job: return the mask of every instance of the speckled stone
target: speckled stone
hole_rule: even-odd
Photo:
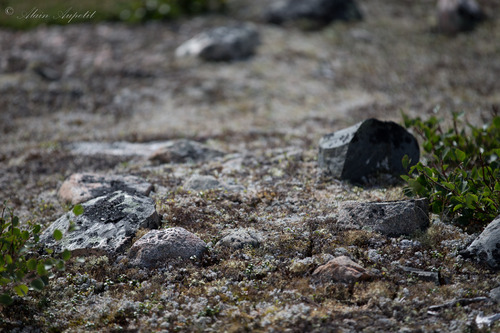
[[[170,229],[154,230],[150,231],[134,243],[130,250],[128,255],[130,259],[131,264],[139,267],[152,268],[162,265],[172,259],[201,259],[207,249],[205,242],[192,233],[181,227],[168,228]]]
[[[313,279],[324,282],[332,281],[333,282],[354,283],[360,281],[372,279],[372,275],[368,272],[360,265],[356,263],[346,256],[341,256],[331,260],[325,264],[318,267],[312,274]]]
[[[132,194],[122,191],[116,191],[109,194],[95,198],[82,204],[84,211],[82,215],[77,216],[72,212],[68,212],[53,223],[42,233],[40,240],[47,247],[53,248],[57,251],[68,249],[79,255],[95,254],[123,253],[130,244],[138,229],[143,228],[158,228],[161,221],[155,209],[155,202],[150,198],[145,196]],[[63,232],[63,237],[61,241],[57,242],[52,238],[53,232],[57,229]],[[74,225],[74,230],[69,231],[71,225]]]
[[[471,244],[460,254],[465,257],[473,259],[474,261],[485,264],[495,270],[500,270],[500,215],[495,218]]]

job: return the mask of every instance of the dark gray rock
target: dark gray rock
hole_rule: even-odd
[[[62,201],[70,203],[74,205],[91,199],[100,196],[119,190],[131,193],[136,193],[148,196],[153,188],[152,184],[147,182],[141,178],[129,175],[105,175],[93,173],[77,173],[72,175],[63,183],[58,192],[58,196]]]
[[[399,176],[407,173],[402,164],[403,157],[407,154],[411,161],[410,166],[416,164],[420,157],[419,146],[417,140],[401,126],[393,122],[385,122],[374,119],[369,119],[350,127],[324,136],[319,143],[319,154],[318,158],[319,166],[325,173],[339,179],[349,180],[355,182],[364,182],[369,177],[378,173],[386,173]]]
[[[387,202],[366,202],[364,203],[352,201],[341,202],[339,205],[339,212],[337,220],[337,225],[346,229],[368,229],[393,237],[397,237],[403,235],[410,235],[417,231],[426,229],[429,225],[429,205],[427,199],[418,199],[414,200],[410,200]]]
[[[181,139],[169,142],[170,143],[164,145],[153,152],[149,158],[152,161],[160,163],[193,163],[204,162],[224,155],[224,153],[214,149],[212,149],[200,143],[194,141]]]
[[[242,248],[247,245],[251,246],[255,248],[259,247],[263,239],[262,233],[252,229],[248,229],[244,228],[246,229],[241,229],[235,230],[224,237],[217,243],[217,246],[222,246],[229,247],[234,249],[238,249]]]
[[[244,186],[238,185],[230,185],[220,181],[215,178],[215,177],[207,175],[193,175],[188,179],[184,185],[184,189],[199,192],[199,191],[216,190],[223,190],[231,192],[240,192],[245,190]]]
[[[319,26],[326,25],[333,21],[338,20],[349,21],[362,19],[361,13],[354,0],[310,0],[306,1],[300,0],[283,0],[273,2],[265,14],[266,21],[276,24],[283,24],[292,21],[307,20],[315,23]]]
[[[179,258],[184,259],[201,259],[207,249],[205,242],[192,233],[181,227],[168,228],[170,229],[154,230],[150,231],[134,243],[129,252],[130,264],[141,267],[152,268],[163,265],[170,260]]]
[[[439,0],[437,6],[437,27],[439,32],[452,35],[464,31],[469,31],[474,29],[476,25],[483,21],[486,17],[484,13],[475,0]]]
[[[151,198],[140,195],[135,195],[122,191],[115,192],[93,199],[82,204],[84,211],[83,215],[77,216],[71,212],[67,213],[53,223],[42,233],[40,240],[47,247],[54,248],[57,252],[68,249],[79,255],[124,252],[126,248],[131,242],[139,228],[158,228],[160,224],[160,219],[155,209],[155,203]],[[57,243],[52,237],[53,231],[57,229],[63,232],[63,239]],[[70,225],[74,225],[74,230],[70,231]]]
[[[177,48],[176,53],[177,57],[196,56],[208,61],[227,61],[244,59],[249,57],[255,53],[256,49],[260,43],[260,39],[259,34],[255,26],[251,24],[238,24],[238,25],[218,27],[200,34],[187,41]]]
[[[472,259],[477,262],[488,265],[492,269],[496,270],[500,269],[500,216],[496,217],[474,241],[465,250],[460,253],[463,257]]]

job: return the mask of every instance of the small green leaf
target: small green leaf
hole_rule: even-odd
[[[45,265],[42,263],[38,263],[37,268],[37,272],[39,276],[43,276],[47,274],[47,272],[45,268]]]
[[[75,205],[73,209],[73,213],[77,216],[82,215],[84,213],[84,209],[82,205],[80,204],[76,204],[78,205]]]
[[[408,167],[410,163],[410,159],[408,155],[406,154],[405,154],[402,159],[402,165],[405,170],[409,168]]]
[[[62,257],[64,261],[66,261],[70,259],[71,257],[71,251],[70,251],[67,249],[66,248],[63,252]]]
[[[57,229],[55,230],[54,230],[53,234],[53,238],[57,241],[61,240],[63,235],[61,231]]]
[[[496,182],[494,188],[495,191],[500,191],[500,182]]]
[[[16,286],[13,288],[15,292],[16,292],[18,296],[22,297],[26,296],[29,290],[28,286],[27,286],[23,284]]]
[[[463,207],[463,205],[461,204],[456,205],[453,209],[453,212],[455,212]]]
[[[27,265],[28,269],[32,271],[36,270],[37,266],[38,263],[36,259],[32,258],[27,261]]]
[[[29,232],[27,230],[23,230],[25,231],[22,231],[21,236],[23,240],[28,240],[30,236]]]
[[[442,185],[448,189],[452,191],[455,190],[455,185],[451,183],[447,182],[443,182]]]
[[[9,265],[13,263],[13,261],[12,257],[8,254],[6,254],[5,256],[4,254],[4,259],[6,264]]]
[[[0,304],[9,305],[11,305],[13,303],[13,299],[7,294],[4,294],[0,295]]]
[[[463,162],[464,161],[466,157],[466,153],[462,151],[459,149],[455,149],[455,155],[457,159],[459,162]]]
[[[17,216],[13,216],[12,219],[12,226],[15,227],[19,224],[19,218]]]
[[[40,233],[41,229],[41,226],[39,225],[35,225],[33,228],[32,232],[35,234],[36,234]]]
[[[32,288],[39,291],[43,290],[44,286],[45,286],[43,281],[40,279],[34,279],[30,284]]]

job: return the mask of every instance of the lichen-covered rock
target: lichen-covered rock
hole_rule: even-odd
[[[312,278],[322,282],[341,282],[351,284],[360,281],[372,279],[372,275],[364,268],[360,265],[356,263],[346,256],[341,256],[331,260],[325,264],[318,267],[313,273]]]
[[[485,19],[485,15],[475,0],[439,0],[437,6],[437,27],[439,32],[446,34],[455,34],[462,31],[468,31],[474,29],[475,26]]]
[[[194,141],[181,139],[168,142],[153,152],[149,158],[152,161],[160,163],[195,163],[207,161],[224,155],[222,152],[208,147],[200,143]]]
[[[139,267],[152,268],[163,265],[170,260],[179,258],[184,259],[201,259],[207,249],[205,242],[192,233],[181,227],[168,228],[170,229],[154,230],[150,231],[134,243],[130,250],[128,255],[130,259],[131,264]]]
[[[176,53],[177,57],[182,57],[191,55],[196,56],[209,61],[227,61],[243,59],[247,58],[255,53],[257,47],[260,43],[260,38],[257,30],[253,24],[239,24],[238,25],[218,27],[208,31],[203,32],[189,40],[177,48]]]
[[[468,246],[466,250],[462,251],[461,255],[467,258],[470,258],[477,262],[488,265],[491,269],[500,270],[500,216],[496,217],[472,243]]]
[[[109,194],[95,198],[82,204],[85,213],[76,217],[73,212],[68,212],[53,223],[42,233],[40,240],[47,247],[54,248],[57,252],[67,248],[77,254],[101,254],[123,252],[131,242],[139,228],[158,228],[160,224],[160,219],[155,209],[155,202],[150,198],[145,196],[132,194],[122,191],[116,191]],[[64,233],[61,242],[55,242],[52,236],[56,228]]]
[[[419,230],[425,230],[429,225],[429,208],[428,199],[422,199],[382,202],[364,202],[348,201],[339,203],[339,212],[337,221],[337,225],[346,229],[368,229],[393,237],[397,237],[403,235],[410,235]]]
[[[184,185],[184,189],[199,192],[199,191],[218,190],[216,189],[226,190],[232,192],[238,192],[246,190],[242,185],[230,185],[220,181],[215,178],[215,177],[207,175],[193,175],[186,181]]]
[[[368,119],[351,127],[323,136],[319,143],[319,154],[318,159],[319,167],[327,174],[339,179],[349,180],[355,182],[365,182],[367,178],[378,173],[386,173],[398,176],[407,172],[402,164],[403,157],[407,154],[411,162],[409,166],[417,164],[420,157],[419,146],[415,137],[399,125],[393,122],[385,122],[374,119]]]
[[[104,175],[93,173],[77,173],[72,175],[63,183],[58,192],[58,196],[62,201],[70,203],[74,205],[115,191],[120,190],[130,193],[137,193],[148,196],[153,188],[152,184],[139,177],[128,175]]]
[[[244,228],[242,229],[235,230],[224,237],[216,244],[219,246],[224,246],[229,247],[234,249],[238,249],[242,248],[247,245],[251,246],[255,248],[259,247],[263,239],[263,235],[259,232],[255,230],[251,229]]]
[[[300,0],[283,0],[273,2],[265,14],[265,17],[268,22],[276,24],[282,24],[290,21],[307,20],[315,22],[320,25],[325,25],[335,20],[341,20],[345,21],[360,20],[362,17],[361,13],[354,0],[310,0],[306,1]]]

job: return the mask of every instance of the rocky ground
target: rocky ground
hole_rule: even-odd
[[[58,200],[57,191],[65,179],[75,172],[139,175],[155,185],[152,196],[164,227],[184,227],[207,243],[211,254],[203,261],[174,262],[159,270],[147,270],[116,263],[117,258],[98,255],[87,257],[85,262],[71,261],[43,292],[32,292],[1,312],[0,325],[7,331],[221,331],[458,332],[499,330],[499,323],[479,328],[478,318],[500,312],[498,304],[484,297],[500,284],[499,275],[456,255],[475,237],[440,222],[437,216],[428,230],[408,237],[391,238],[365,230],[344,230],[336,225],[339,203],[347,200],[374,201],[403,199],[402,185],[355,185],[322,176],[317,166],[318,140],[324,135],[371,117],[401,122],[400,112],[425,117],[435,112],[447,118],[450,111],[464,111],[471,122],[479,124],[490,120],[492,105],[500,105],[500,32],[498,0],[483,4],[490,19],[473,32],[450,37],[432,33],[435,1],[358,1],[366,19],[353,23],[335,23],[315,32],[264,24],[258,16],[266,1],[235,1],[230,1],[230,15],[206,16],[166,23],[149,23],[138,27],[114,23],[39,28],[26,32],[0,30],[0,201],[6,200],[23,221],[35,220],[46,227],[72,207]],[[221,24],[251,19],[257,26],[263,40],[254,58],[230,63],[208,63],[192,58],[175,58],[175,48],[198,32]],[[124,141],[141,143],[187,138],[223,152],[224,156],[196,163],[173,163],[129,155],[88,155],[76,148],[75,143]],[[373,278],[353,284],[315,281],[312,272],[333,257],[346,255],[369,271]],[[263,235],[259,246],[234,250],[216,245],[229,231],[247,227]],[[228,184],[243,186],[244,191],[188,191],[182,186],[193,174],[210,175]],[[437,281],[404,270],[403,266],[440,274]]]

